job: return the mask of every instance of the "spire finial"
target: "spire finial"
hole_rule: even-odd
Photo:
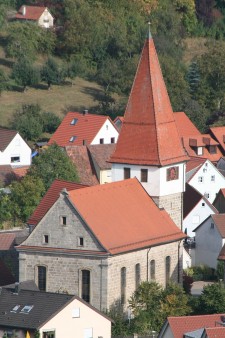
[[[148,33],[148,39],[151,39],[152,37],[150,27],[151,23],[149,20],[148,25],[149,26]]]

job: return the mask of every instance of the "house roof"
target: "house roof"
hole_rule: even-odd
[[[187,162],[186,167],[186,173],[196,168],[196,169],[202,165],[206,160],[203,158],[189,158],[191,159]]]
[[[0,259],[0,272],[1,270],[0,277],[0,286],[2,286],[8,284],[13,283],[15,282],[15,278],[12,274],[8,267],[5,265],[4,261]]]
[[[100,169],[111,169],[111,164],[109,161],[110,157],[114,151],[115,150],[116,144],[100,144],[98,145],[90,145],[89,144],[88,149],[92,157],[96,162],[98,165]]]
[[[214,127],[210,128],[210,131],[211,133],[216,139],[219,143],[223,150],[224,152],[225,150],[225,126],[220,126],[222,127]]]
[[[165,331],[165,326],[169,325],[171,329],[174,338],[183,338],[185,333],[189,332],[203,328],[215,328],[215,327],[217,323],[221,323],[221,316],[224,316],[224,314],[213,314],[209,315],[188,316],[172,317],[168,317],[166,323],[162,329],[158,337],[162,337],[161,333],[164,329]]]
[[[43,217],[52,206],[58,198],[61,191],[65,188],[69,191],[71,190],[83,188],[85,187],[84,185],[73,182],[69,182],[64,180],[55,179],[52,184],[33,213],[28,220],[27,223],[31,225],[35,225],[36,226]]]
[[[222,238],[225,238],[225,214],[212,214],[211,216],[220,234]]]
[[[66,149],[67,154],[75,165],[78,176],[81,183],[87,185],[95,185],[99,184],[99,182],[97,176],[92,159],[88,150],[87,146],[67,146]]]
[[[13,248],[14,247],[14,243],[16,235],[16,233],[0,233],[0,251],[3,250],[9,250]]]
[[[23,13],[23,9],[24,5],[22,6],[21,6],[19,10],[15,16],[16,19],[29,20],[38,20],[43,13],[47,7],[31,6],[25,6],[26,10],[26,12],[24,16]]]
[[[179,134],[182,137],[188,137],[192,135],[201,135],[200,131],[197,128],[188,117],[184,112],[175,112],[174,115],[175,119]]]
[[[49,145],[55,143],[62,147],[74,145],[83,145],[84,143],[91,144],[91,143],[105,122],[108,120],[112,123],[112,122],[108,116],[98,115],[85,113],[73,112],[68,112],[64,118],[60,125],[52,136],[48,143]],[[74,136],[74,140],[72,139]]]
[[[224,338],[225,336],[225,327],[220,326],[222,327],[206,328],[205,327],[204,333],[207,335],[204,337],[211,338]]]
[[[9,144],[13,139],[16,136],[17,132],[17,131],[1,128],[0,129],[0,151],[2,151],[2,152],[6,149]]]
[[[186,237],[184,233],[182,233],[171,219],[164,209],[159,209],[136,178],[103,185],[94,186],[82,189],[70,191],[68,198],[104,248],[111,254],[116,254],[148,247],[180,240]]]
[[[184,218],[189,214],[191,210],[195,207],[200,200],[204,201],[205,205],[206,204],[217,214],[218,212],[216,208],[202,195],[193,187],[187,183],[186,186],[185,191],[183,195],[183,212]]]
[[[126,109],[124,117],[123,123],[115,151],[110,160],[111,162],[120,163],[148,165],[154,165],[159,166],[164,165],[168,165],[189,160],[183,147],[178,133],[172,108],[162,74],[154,44],[152,37],[150,35],[144,45],[135,77]]]

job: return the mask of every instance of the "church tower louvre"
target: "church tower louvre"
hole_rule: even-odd
[[[179,228],[182,228],[182,194],[185,188],[185,167],[188,157],[182,145],[176,125],[174,115],[161,70],[157,54],[152,37],[149,31],[149,35],[145,42],[141,55],[126,109],[123,124],[115,151],[110,160],[112,163],[112,180],[117,181],[133,177],[137,177],[145,189],[159,207],[165,209],[170,215]]]

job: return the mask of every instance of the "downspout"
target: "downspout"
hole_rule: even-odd
[[[102,264],[102,260],[101,258],[100,269],[100,311],[102,311],[102,280],[103,274],[102,270],[103,268]]]
[[[150,247],[147,252],[147,283],[149,280],[149,265],[148,261],[149,257],[149,253],[151,249]]]

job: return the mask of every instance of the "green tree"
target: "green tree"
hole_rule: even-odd
[[[12,215],[13,211],[11,207],[10,200],[10,194],[6,193],[5,192],[1,190],[0,193],[0,228],[2,227],[5,222],[9,222],[12,218]]]
[[[192,311],[188,303],[189,300],[183,289],[180,285],[173,283],[169,283],[163,291],[163,295],[162,297],[163,299],[161,303],[161,310],[164,320],[169,316],[183,316],[188,314]]]
[[[43,123],[40,106],[38,105],[30,104],[32,105],[24,105],[18,110],[13,114],[11,121],[10,127],[13,129],[17,130],[24,139],[29,140],[35,141],[39,138],[43,131]]]
[[[45,112],[47,113],[42,113],[43,129],[44,132],[51,133],[55,132],[56,128],[57,129],[61,122],[61,120],[58,116],[51,112]]]
[[[222,283],[215,283],[204,287],[202,294],[199,297],[199,301],[195,310],[196,313],[203,314],[204,314],[225,313],[225,291],[224,284]]]
[[[38,84],[40,80],[40,73],[38,69],[34,67],[30,61],[26,58],[25,57],[21,58],[15,63],[13,67],[12,76],[17,84],[23,86],[23,91],[25,92],[28,86],[32,86]]]
[[[7,89],[8,85],[8,78],[2,69],[0,69],[0,97],[2,93],[2,92]]]
[[[65,76],[62,69],[60,69],[58,65],[52,58],[48,58],[48,59],[42,69],[41,74],[42,80],[47,83],[48,87],[48,89],[50,89],[52,84],[60,84],[63,80]]]
[[[46,191],[52,183],[56,178],[65,180],[78,182],[79,180],[76,170],[74,165],[64,150],[55,144],[50,146],[37,157],[35,157],[32,165],[29,171],[29,175],[41,178],[44,183],[45,189]]]
[[[14,181],[11,185],[10,203],[13,209],[13,216],[17,219],[23,222],[26,222],[28,218],[32,213],[36,207],[39,203],[45,191],[44,185],[42,181],[39,177],[29,176],[31,175],[27,175],[20,181]]]

